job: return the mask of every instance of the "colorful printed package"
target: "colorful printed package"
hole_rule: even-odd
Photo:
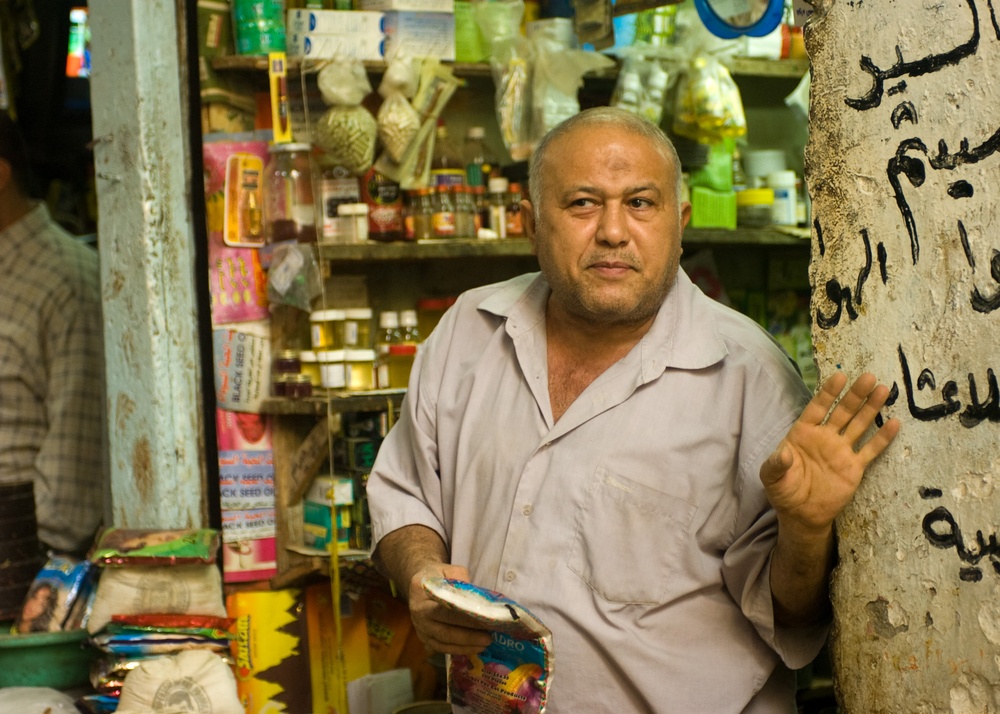
[[[108,528],[101,535],[91,553],[90,560],[101,565],[122,566],[140,566],[194,564],[211,564],[215,562],[220,544],[219,532],[213,529],[140,529]]]
[[[494,641],[477,656],[452,655],[449,659],[449,692],[454,711],[474,714],[540,714],[544,712],[553,669],[552,633],[530,611],[502,594],[461,581],[430,577],[421,584],[432,599],[489,626]]]
[[[65,629],[78,629],[82,627],[81,621],[85,616],[85,605],[94,589],[94,567],[90,562],[66,556],[51,555],[34,579],[26,597],[22,610],[12,628],[13,633],[44,632],[53,632]]]

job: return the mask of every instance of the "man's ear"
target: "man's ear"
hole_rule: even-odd
[[[535,228],[535,213],[532,203],[527,199],[522,199],[520,206],[522,207],[520,213],[522,220],[522,224],[526,237],[528,237],[532,247],[532,252],[534,255],[536,251]]]

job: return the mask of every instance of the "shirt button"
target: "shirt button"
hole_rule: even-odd
[[[532,514],[533,510],[533,506],[531,504],[527,504],[523,507],[522,511],[523,515],[528,516]]]
[[[512,570],[510,570],[505,573],[504,578],[506,582],[511,582],[515,580],[517,574]]]

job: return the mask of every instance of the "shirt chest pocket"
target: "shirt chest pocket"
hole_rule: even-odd
[[[568,565],[595,593],[608,602],[630,604],[655,604],[665,601],[672,563],[676,563],[697,509],[693,504],[624,476],[599,468],[592,477],[577,513]]]

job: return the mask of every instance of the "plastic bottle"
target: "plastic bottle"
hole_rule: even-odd
[[[400,343],[406,343],[419,344],[423,339],[419,326],[417,310],[403,310],[399,315],[400,335]]]
[[[465,165],[460,153],[452,144],[448,136],[447,127],[443,119],[438,119],[430,172],[431,176],[430,181],[432,185],[443,186],[456,186],[464,184],[466,176]]]
[[[479,186],[485,186],[491,175],[496,163],[489,153],[485,143],[485,131],[483,127],[477,126],[471,126],[467,131],[463,149],[463,154],[465,165],[467,185],[474,187]]]
[[[455,236],[461,238],[476,238],[475,222],[476,212],[473,195],[471,187],[465,186],[455,187]]]
[[[772,210],[772,222],[777,225],[796,225],[798,220],[797,211],[796,176],[794,171],[788,170],[771,172],[767,178],[768,185],[774,192],[774,200]]]
[[[489,228],[495,233],[497,238],[505,238],[507,234],[506,212],[507,200],[506,196],[509,186],[508,178],[500,177],[489,179],[489,193],[490,215]]]

